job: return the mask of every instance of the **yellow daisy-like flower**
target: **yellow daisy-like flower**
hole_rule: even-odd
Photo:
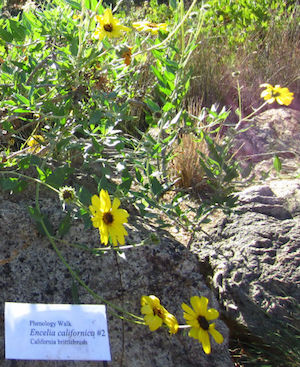
[[[278,104],[287,106],[291,104],[291,103],[294,98],[294,93],[290,92],[288,88],[281,88],[280,85],[275,85],[274,87],[268,83],[264,83],[259,86],[262,87],[266,88],[261,94],[260,96],[270,104],[276,101]]]
[[[106,35],[109,38],[115,38],[119,37],[125,32],[129,31],[130,30],[127,26],[120,25],[118,19],[113,17],[111,10],[111,9],[107,8],[104,12],[103,16],[98,16],[97,14],[95,18],[98,23],[98,24],[93,35],[94,38],[99,39],[100,42]]]
[[[166,324],[169,329],[169,332],[173,334],[177,333],[178,329],[178,322],[174,315],[170,314],[160,303],[160,299],[153,295],[148,296],[141,296],[141,313],[145,315],[144,318],[145,322],[149,327],[151,331],[154,331],[161,327],[163,323]]]
[[[28,140],[27,144],[30,148],[28,150],[29,153],[37,153],[42,149],[41,144],[42,143],[45,141],[44,137],[40,135],[34,135]]]
[[[185,311],[183,315],[187,322],[191,327],[189,332],[189,336],[198,340],[202,345],[204,352],[208,355],[211,351],[211,347],[209,335],[210,334],[218,344],[221,344],[224,340],[222,335],[215,329],[215,323],[209,324],[208,320],[209,321],[219,318],[219,312],[214,309],[207,309],[208,299],[205,297],[192,296],[190,300],[193,309],[184,303],[182,305],[183,310]]]
[[[153,23],[146,20],[139,22],[135,22],[132,24],[135,29],[139,31],[143,31],[150,32],[153,34],[157,34],[159,30],[162,31],[167,31],[167,24],[165,23]]]
[[[107,191],[102,189],[99,196],[95,195],[91,198],[92,205],[89,206],[92,216],[92,222],[94,227],[99,229],[102,244],[107,245],[110,236],[112,242],[114,246],[125,244],[125,240],[124,236],[129,235],[122,224],[127,223],[127,219],[129,215],[127,211],[123,209],[117,209],[120,205],[120,201],[118,198],[114,198],[112,206],[109,195]]]

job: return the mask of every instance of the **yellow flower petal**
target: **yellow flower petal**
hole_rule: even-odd
[[[194,327],[192,327],[189,332],[189,336],[195,339],[199,340],[199,330],[201,329]]]
[[[146,315],[144,318],[144,319],[146,323],[149,327],[151,331],[155,331],[156,330],[160,327],[162,326],[163,320],[159,317],[155,315]]]
[[[103,19],[103,23],[106,24],[113,23],[114,21],[114,20],[111,9],[109,8],[107,8],[104,12]]]
[[[201,339],[202,346],[204,351],[206,354],[210,354],[211,352],[211,346],[209,338],[209,336],[208,332],[203,330],[204,329],[200,329],[199,335],[199,339]]]
[[[266,88],[271,87],[272,89],[272,85],[268,83],[264,83],[259,85],[261,86],[259,87],[265,87]]]
[[[166,325],[168,326],[169,330],[169,332],[173,334],[177,333],[178,329],[178,322],[174,315],[173,315],[168,312],[166,312],[166,313],[163,320]]]
[[[153,314],[153,311],[152,306],[151,308],[149,304],[144,304],[141,308],[141,313],[144,314]]]
[[[211,324],[209,328],[209,332],[217,343],[219,344],[223,343],[224,339],[221,333],[216,330],[215,328],[215,324]]]
[[[98,211],[100,210],[100,199],[97,195],[93,195],[91,199],[92,205],[93,210]]]
[[[202,316],[206,316],[208,301],[209,300],[205,297],[203,297],[199,298],[198,296],[192,296],[190,300],[192,306],[197,313],[197,314]]]
[[[104,212],[108,212],[110,210],[111,206],[111,201],[108,192],[105,190],[101,189],[100,194],[100,210]]]
[[[216,319],[219,317],[219,312],[216,310],[212,308],[208,310],[207,311],[205,317],[208,321]]]
[[[182,304],[181,306],[182,308],[186,313],[186,315],[190,315],[194,318],[198,317],[197,316],[197,315],[192,308],[190,308],[187,304],[183,303]]]
[[[165,23],[155,23],[145,20],[143,21],[137,22],[133,22],[132,24],[135,29],[139,31],[143,31],[150,32],[153,34],[157,34],[159,30],[167,31],[167,24]]]

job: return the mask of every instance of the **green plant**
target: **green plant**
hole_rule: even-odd
[[[231,60],[232,43],[237,42],[242,23],[238,23],[228,33],[212,26],[211,14],[213,2],[199,6],[196,0],[185,10],[184,1],[171,0],[169,7],[151,1],[150,23],[139,31],[133,27],[133,23],[144,21],[125,14],[111,14],[99,0],[49,0],[39,7],[32,4],[16,16],[0,18],[0,98],[1,138],[0,187],[12,194],[24,192],[29,185],[35,185],[35,204],[27,208],[28,212],[42,234],[47,236],[59,258],[77,282],[98,301],[106,302],[111,312],[136,323],[143,323],[143,319],[109,303],[87,286],[65,259],[59,249],[59,242],[98,255],[107,250],[124,251],[122,246],[90,249],[83,243],[70,244],[62,238],[69,230],[75,218],[83,221],[87,227],[98,227],[104,244],[122,244],[127,232],[121,229],[128,217],[117,207],[120,203],[145,219],[155,220],[160,228],[174,223],[193,234],[198,231],[214,209],[222,209],[227,213],[234,205],[235,180],[238,176],[238,166],[232,151],[232,137],[239,132],[239,124],[245,121],[239,105],[238,124],[226,138],[222,134],[222,129],[229,116],[229,111],[214,104],[209,108],[201,108],[194,116],[185,106],[195,80],[199,80],[197,61],[201,52],[205,57],[211,55],[208,45],[212,36],[222,60]],[[56,194],[61,201],[64,216],[58,228],[58,236],[54,235],[51,219],[40,209],[39,200],[41,187]],[[239,19],[240,12],[247,27],[245,39],[254,31],[252,14],[256,11],[249,2],[243,2],[243,8],[233,4],[226,12],[233,15],[233,20]],[[176,160],[175,173],[181,170],[185,161],[178,164],[178,156],[188,154],[191,168],[184,174],[188,179],[176,188],[176,179],[170,173],[170,164]],[[187,188],[200,186],[201,192],[195,205],[182,205],[193,198]],[[206,89],[220,88],[221,78],[217,74]],[[106,228],[114,222],[114,215],[119,219],[117,229],[110,231]],[[228,38],[223,48],[218,40],[227,34]],[[212,71],[208,76],[214,75],[215,60],[211,59]],[[263,21],[268,22],[271,18],[263,12]],[[105,205],[101,203],[101,193],[105,192]],[[116,198],[111,206],[109,194]],[[188,143],[190,151],[180,148]],[[126,248],[135,246],[130,243]]]

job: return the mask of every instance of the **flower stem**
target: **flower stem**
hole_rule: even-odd
[[[48,230],[41,215],[40,216],[40,222],[43,229],[51,244],[57,255],[64,265],[68,270],[74,279],[90,294],[96,299],[106,304],[110,308],[115,310],[120,313],[124,314],[130,317],[131,319],[126,318],[115,312],[109,309],[110,313],[119,318],[131,322],[141,324],[143,319],[140,317],[128,312],[106,300],[93,291],[78,275],[72,268],[66,260],[56,245],[54,238],[51,235]],[[39,200],[39,190],[40,184],[39,186],[39,182],[36,187],[36,191],[35,200],[36,209],[40,214],[40,208],[38,200]]]

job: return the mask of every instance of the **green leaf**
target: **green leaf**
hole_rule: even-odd
[[[30,206],[27,207],[29,208],[27,208],[30,215],[33,220],[37,222],[41,222],[41,215],[39,211],[35,208]]]
[[[150,65],[151,69],[157,78],[157,79],[163,83],[164,86],[165,84],[165,79],[164,77],[160,72],[155,66],[151,65],[151,67]]]
[[[281,171],[282,165],[280,160],[278,156],[276,155],[274,155],[273,164],[273,165],[275,169],[278,173]]]
[[[159,89],[160,91],[168,96],[171,96],[172,92],[173,91],[169,89],[161,86],[159,86]]]
[[[80,3],[77,2],[72,0],[65,0],[65,2],[69,4],[73,9],[81,11],[81,7]]]
[[[79,41],[78,37],[75,37],[71,42],[70,46],[69,47],[70,51],[73,56],[77,56],[78,51],[78,47]]]
[[[37,172],[38,172],[40,181],[45,182],[46,178],[47,178],[47,174],[41,169],[40,170],[39,166],[36,166]]]
[[[59,167],[54,170],[46,179],[46,183],[58,189],[58,188],[62,186],[67,178],[68,178],[69,174],[73,172],[73,169],[69,167],[65,166],[66,167]]]
[[[153,178],[150,178],[151,183],[151,187],[152,191],[154,194],[155,195],[159,195],[163,190],[163,188],[159,181],[158,181],[156,177],[151,177]]]
[[[23,191],[27,186],[27,182],[23,180],[16,178],[8,177],[10,178],[0,178],[0,187],[5,191],[11,191],[15,193],[17,193]]]
[[[176,10],[177,6],[177,0],[169,0],[169,6],[174,10]]]
[[[172,109],[175,108],[175,105],[169,102],[166,102],[162,109],[163,109],[164,112],[167,112]]]
[[[21,159],[18,163],[19,168],[22,169],[27,169],[31,166],[35,165],[40,166],[42,163],[41,158],[35,155],[31,155],[26,157],[25,157]]]
[[[100,190],[102,189],[107,190],[109,192],[114,192],[116,189],[116,184],[111,181],[109,181],[104,175],[100,180],[98,186],[98,192],[102,191]]]
[[[18,22],[14,20],[10,19],[9,20],[9,24],[10,28],[13,38],[17,41],[24,41],[24,40],[26,36],[27,29]]]
[[[90,121],[88,121],[92,124],[96,124],[98,125],[101,120],[104,116],[104,115],[103,111],[99,110],[95,110],[95,111],[91,113],[90,117]]]
[[[125,195],[126,194],[129,192],[133,179],[133,178],[130,174],[126,168],[122,173],[122,182],[119,186],[119,189],[121,189]]]
[[[165,128],[163,129],[166,129],[177,124],[179,120],[182,113],[182,111],[181,109],[171,121],[167,121],[163,127]]]
[[[156,112],[160,112],[161,110],[160,106],[156,103],[150,99],[147,98],[145,101],[145,102],[147,105],[151,110],[151,111]]]
[[[86,9],[87,8],[91,10],[94,11],[98,3],[98,0],[85,0]]]
[[[16,92],[15,96],[20,102],[28,106],[30,106],[30,101],[25,97],[17,93]]]
[[[1,38],[5,41],[11,43],[13,41],[13,37],[11,33],[0,27],[0,38]]]
[[[92,143],[95,150],[95,152],[100,153],[103,151],[104,147],[104,146],[99,144],[97,140],[93,137],[92,138]]]
[[[140,183],[143,183],[143,178],[140,172],[137,168],[135,168],[136,178]]]
[[[69,230],[71,226],[71,217],[69,213],[67,213],[60,223],[59,226],[58,231],[59,235],[63,236],[68,233]]]
[[[69,144],[72,139],[72,137],[68,137],[64,139],[62,139],[57,143],[56,148],[58,152],[60,152],[64,149],[70,145],[71,144]]]
[[[22,17],[22,21],[25,27],[30,31],[32,30],[32,25],[35,29],[38,22],[40,26],[40,23],[37,18],[32,14],[34,13],[24,13],[23,11]]]
[[[92,196],[88,189],[87,189],[84,187],[80,187],[78,191],[78,196],[81,203],[87,206],[91,205],[91,196]]]
[[[38,209],[30,206],[27,207],[30,216],[36,223],[37,230],[43,235],[46,235],[46,233],[42,224],[42,221],[47,230],[50,235],[52,236],[54,235],[54,231],[52,226],[47,216],[46,215],[42,215]]]

